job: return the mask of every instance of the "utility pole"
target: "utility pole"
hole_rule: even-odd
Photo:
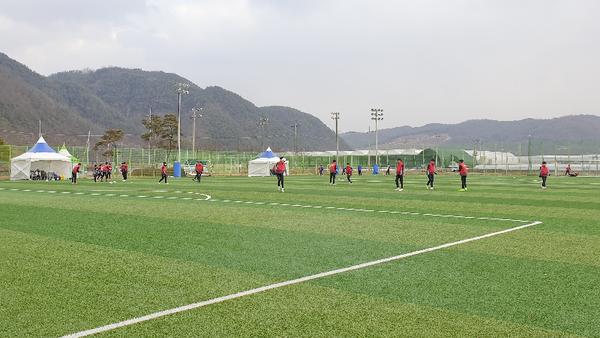
[[[89,166],[89,155],[90,141],[91,131],[92,130],[88,131],[88,136],[86,146],[87,148],[86,153],[86,171]]]
[[[153,152],[149,150],[151,149],[155,149],[155,141],[154,128],[154,124],[152,120],[152,107],[149,107],[149,116],[148,114],[149,120],[150,130],[151,144],[149,144],[148,159],[148,166],[150,166],[151,162],[151,154]]]
[[[195,132],[196,118],[202,117],[203,116],[199,114],[195,114],[202,111],[202,108],[192,108],[191,111],[192,114],[190,118],[193,119],[193,133],[192,152],[192,157],[196,158],[195,157]]]
[[[371,163],[370,165],[371,161],[371,132],[370,125],[368,130],[369,140],[369,148],[368,155],[369,153],[368,160],[368,166],[370,169]]]
[[[262,131],[262,150],[263,152],[267,149],[265,149],[264,136],[264,126],[268,124],[268,119],[266,118],[261,118],[260,121],[260,123]]]
[[[438,151],[438,139],[443,135],[439,135],[438,133],[438,135],[434,135],[435,143],[436,146],[435,151],[435,160],[436,166],[440,166],[439,162]]]
[[[149,107],[149,116],[148,114],[149,120],[150,129],[151,139],[152,149],[156,148],[155,147],[155,142],[154,127],[154,123],[152,119],[152,107]]]
[[[174,92],[178,93],[178,132],[177,136],[178,150],[178,163],[181,163],[181,128],[181,98],[182,94],[189,94],[189,91],[185,89],[190,87],[190,85],[186,83],[175,83],[174,85],[175,87]]]
[[[528,135],[528,175],[531,175],[532,168],[531,155],[531,135]]]
[[[338,122],[340,113],[338,112],[331,112],[332,116],[331,118],[335,120],[336,124],[336,162],[338,166],[340,165],[339,160],[339,146],[338,127]]]
[[[375,126],[376,132],[375,130],[376,136],[376,159],[375,164],[379,164],[378,140],[378,122],[379,120],[383,120],[383,109],[371,109],[371,119],[375,121]]]
[[[295,154],[297,155],[298,150],[297,147],[297,132],[299,126],[301,126],[297,124],[297,119],[295,125],[294,125],[290,127],[294,128],[295,132]]]

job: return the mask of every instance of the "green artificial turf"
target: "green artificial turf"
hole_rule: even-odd
[[[287,177],[285,194],[277,191],[275,178],[222,177],[204,178],[200,184],[185,178],[169,179],[169,185],[157,185],[154,179],[135,179],[110,185],[80,179],[78,186],[63,182],[0,181],[0,336],[60,336],[283,281],[385,258],[499,231],[536,221],[544,222],[532,227],[420,255],[260,293],[109,331],[97,336],[312,336],[501,337],[563,337],[574,335],[600,338],[600,254],[599,178],[550,177],[547,190],[541,190],[536,177],[470,176],[468,192],[459,192],[460,178],[449,175],[436,177],[435,191],[426,190],[424,176],[406,176],[404,192],[396,192],[393,177],[353,176],[353,186],[340,179],[335,187],[328,184],[328,177],[304,176]],[[500,218],[528,221],[514,222],[476,218]],[[376,211],[419,213],[412,215]],[[443,215],[475,218],[437,217]]]

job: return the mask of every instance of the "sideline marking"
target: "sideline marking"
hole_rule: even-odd
[[[543,222],[534,222],[508,229],[480,236],[441,245],[400,255],[356,265],[287,281],[273,284],[241,292],[179,307],[116,323],[111,324],[100,327],[63,336],[60,338],[77,338],[107,331],[126,326],[150,320],[169,315],[181,312],[246,296],[290,285],[321,278],[363,268],[400,259],[445,248],[478,240],[540,224]]]
[[[104,194],[95,192],[86,193],[84,192],[75,192],[65,191],[63,192],[38,190],[33,192],[48,193],[58,193],[67,194],[82,195],[95,196],[118,197],[130,197],[147,198],[179,200],[192,200],[192,198],[177,197],[159,196],[130,195],[123,195],[111,193]],[[212,198],[210,195],[196,192],[187,192],[193,194],[204,196],[207,198],[205,199],[194,199],[200,201],[208,201]],[[33,190],[13,189],[7,189],[11,191],[31,192]],[[118,190],[89,190],[92,191],[97,191],[114,192]],[[0,190],[7,190],[4,188],[0,188]],[[156,192],[160,192],[162,191],[153,191]],[[179,193],[183,193],[180,190]],[[164,192],[168,191],[163,191]]]

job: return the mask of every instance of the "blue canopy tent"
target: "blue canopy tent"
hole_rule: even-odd
[[[53,173],[62,178],[63,174],[67,176],[70,175],[71,169],[71,159],[58,153],[47,144],[43,137],[40,137],[37,143],[25,153],[12,159],[11,160],[11,180],[30,180],[31,172],[39,169],[44,171],[47,173]]]
[[[270,171],[280,159],[280,157],[273,153],[269,146],[269,148],[262,155],[255,159],[249,162],[248,167],[248,177],[255,176],[271,176]],[[289,161],[284,161],[286,165],[284,175],[289,175]]]

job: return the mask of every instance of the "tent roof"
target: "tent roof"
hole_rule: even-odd
[[[79,159],[73,156],[67,149],[64,144],[59,148],[59,152],[58,153],[67,157],[71,159],[76,162],[79,162]]]
[[[22,160],[31,159],[31,161],[41,161],[45,160],[52,161],[71,161],[71,159],[65,156],[58,153],[49,146],[46,142],[42,136],[38,141],[31,149],[24,153],[19,156],[13,158],[11,161],[18,160]]]
[[[50,147],[46,142],[42,136],[38,141],[32,148],[27,151],[27,153],[58,153]]]
[[[273,153],[270,147],[268,147],[266,151],[260,156],[256,159],[275,159],[279,160],[279,156]]]

